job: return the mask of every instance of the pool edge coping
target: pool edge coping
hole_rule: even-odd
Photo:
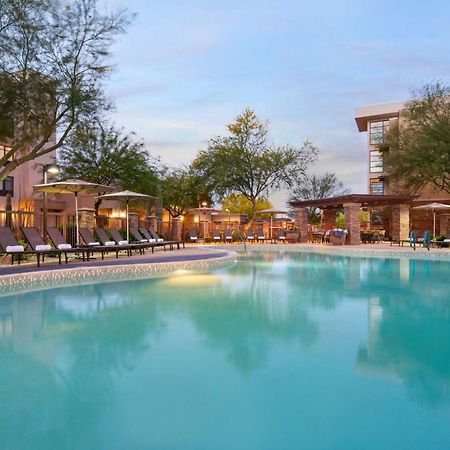
[[[56,270],[36,271],[22,273],[2,275],[0,279],[0,297],[39,290],[79,285],[147,279],[160,278],[175,274],[183,275],[187,272],[206,272],[228,266],[234,263],[237,258],[237,252],[232,250],[228,249],[225,255],[215,257],[194,259],[162,262],[147,262],[143,263],[82,267],[60,268]]]

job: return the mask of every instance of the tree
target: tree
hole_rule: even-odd
[[[253,211],[253,206],[250,200],[241,194],[235,194],[233,193],[228,196],[222,200],[221,207],[224,212],[227,208],[230,213],[234,213],[245,214],[249,217],[252,217]],[[274,206],[265,198],[259,198],[256,202],[255,208],[257,212],[263,210],[272,208]]]
[[[297,179],[289,199],[289,201],[322,199],[334,196],[344,195],[348,193],[348,189],[344,189],[344,183],[337,178],[336,174],[327,172],[323,175],[305,175]],[[309,223],[315,224],[320,223],[320,212],[319,208],[308,208],[308,217]]]
[[[134,140],[134,135],[124,134],[122,130],[116,130],[112,124],[106,127],[96,120],[90,123],[78,124],[69,135],[65,144],[59,153],[58,162],[61,168],[61,178],[78,178],[95,183],[106,185],[114,185],[123,189],[129,189],[154,196],[158,189],[160,165],[158,160],[153,160],[147,151],[143,142]],[[96,215],[103,200],[97,199],[95,205]]]
[[[430,183],[437,189],[450,193],[450,87],[437,82],[423,86],[406,105],[403,115],[405,120],[398,125],[392,126],[385,136],[384,143],[379,147],[384,154],[384,164],[390,178],[391,188],[401,192],[415,191]]]
[[[110,70],[108,63],[111,47],[116,37],[123,32],[130,19],[124,10],[109,14],[101,14],[97,8],[96,0],[73,0],[67,3],[56,0],[2,0],[0,10],[0,26],[1,30],[0,49],[0,116],[2,120],[0,127],[0,137],[9,148],[0,158],[0,181],[19,165],[60,148],[71,130],[80,120],[108,106],[103,94],[102,83]]]
[[[184,168],[171,169],[161,181],[162,189],[163,206],[173,218],[186,214],[189,209],[198,207],[201,202],[206,201],[211,204],[212,200],[208,187],[203,179],[197,176],[190,167]]]
[[[267,195],[270,191],[289,186],[298,175],[304,173],[308,164],[316,158],[317,150],[310,142],[305,142],[302,147],[296,148],[289,145],[277,146],[270,141],[268,131],[268,124],[261,121],[252,110],[247,109],[237,117],[235,122],[227,126],[230,135],[215,137],[209,141],[207,150],[199,152],[193,163],[193,168],[209,185],[212,191],[218,198],[222,198],[232,193],[238,193],[247,198],[252,204],[251,219],[255,218],[257,200]]]

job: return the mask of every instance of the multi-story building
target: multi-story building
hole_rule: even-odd
[[[396,188],[396,184],[390,183],[389,174],[386,170],[383,159],[383,152],[379,150],[379,145],[384,143],[384,137],[386,132],[393,125],[402,125],[405,119],[402,113],[405,107],[406,101],[397,102],[375,105],[357,108],[355,112],[355,119],[359,132],[367,132],[368,175],[368,194],[380,195],[400,194]],[[436,191],[431,184],[412,194],[419,196],[417,200],[422,202],[435,201],[450,200],[449,195],[442,191]]]
[[[378,147],[384,143],[385,134],[392,125],[405,125],[406,119],[403,113],[406,102],[402,101],[356,108],[355,119],[359,132],[367,132],[367,152],[368,170],[367,189],[369,194],[380,195],[403,194],[398,187],[398,183],[391,182],[383,160],[383,153]],[[413,202],[413,206],[436,202],[450,204],[450,195],[444,191],[438,191],[431,183],[411,194],[417,196]],[[424,210],[411,210],[411,216],[410,227],[421,232],[432,229],[432,212]],[[446,224],[450,223],[450,215],[445,211],[438,211],[437,224],[437,233],[446,234],[450,231],[450,227]]]

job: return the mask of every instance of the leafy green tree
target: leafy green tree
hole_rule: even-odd
[[[158,160],[151,157],[142,141],[135,141],[133,135],[124,134],[122,130],[117,130],[113,125],[103,126],[99,121],[94,121],[77,125],[69,135],[65,144],[59,153],[58,163],[61,168],[61,178],[80,178],[84,180],[105,185],[112,185],[150,195],[155,195],[158,188],[161,166]],[[95,205],[96,215],[103,200],[97,199]]]
[[[307,174],[297,179],[293,188],[289,200],[289,201],[322,199],[334,196],[344,195],[350,192],[344,186],[343,182],[337,178],[336,174],[327,172],[322,175],[309,175]],[[311,207],[313,208],[308,208],[308,217],[309,223],[315,224],[320,223],[320,209]]]
[[[220,199],[232,193],[241,194],[251,202],[252,208],[251,219],[255,218],[257,200],[268,195],[270,191],[291,185],[295,178],[300,174],[304,173],[309,163],[316,158],[317,150],[310,142],[305,142],[302,147],[296,148],[289,145],[281,146],[274,145],[269,138],[268,124],[261,121],[252,110],[247,109],[237,117],[235,122],[227,126],[230,135],[215,137],[209,141],[207,150],[199,152],[193,163],[193,168],[209,185],[212,191]]]
[[[384,143],[379,147],[384,153],[385,170],[389,173],[390,188],[399,192],[414,192],[430,183],[438,190],[450,193],[450,87],[437,82],[437,83],[424,85],[407,104],[405,110],[401,113],[405,120],[396,126],[392,126],[385,136]]]
[[[192,171],[190,167],[183,167],[170,170],[163,178],[161,183],[162,189],[163,206],[173,218],[183,215],[190,209],[198,207],[201,202],[206,201],[212,204],[212,198],[208,188],[203,179],[199,177]]]
[[[248,198],[241,194],[237,194],[233,193],[228,196],[222,200],[221,207],[224,212],[227,208],[230,213],[234,213],[245,214],[249,217],[252,217],[253,211],[253,206],[251,202]],[[263,210],[272,208],[273,206],[270,201],[265,198],[258,198],[255,206],[257,212]]]
[[[96,0],[73,0],[67,3],[56,0],[2,0],[0,10],[0,27],[1,31],[0,48],[0,139],[10,148],[4,155],[0,155],[0,181],[19,165],[60,148],[71,130],[80,120],[109,105],[103,94],[103,83],[111,68],[108,63],[111,49],[116,37],[123,33],[131,17],[123,10],[111,13],[103,13],[98,9]]]

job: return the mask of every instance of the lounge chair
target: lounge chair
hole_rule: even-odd
[[[398,245],[403,247],[405,243],[409,244],[409,246],[414,248],[415,250],[415,247],[418,242],[417,240],[418,230],[410,230],[409,234],[407,239],[396,240],[392,240],[391,243],[391,247],[393,243],[398,243]]]
[[[250,242],[255,242],[255,235],[253,231],[253,230],[250,229],[246,231],[246,240]]]
[[[156,246],[162,246],[165,252],[166,250],[166,245],[168,245],[171,250],[173,249],[173,245],[169,243],[163,239],[158,236],[158,238],[154,237],[153,236],[147,229],[143,228],[139,228],[138,230],[141,235],[151,243],[155,245]]]
[[[117,245],[122,246],[129,247],[130,249],[134,249],[139,250],[141,254],[144,253],[145,248],[151,248],[153,254],[154,250],[154,246],[152,245],[148,245],[148,243],[129,243],[125,240],[124,240],[122,236],[118,230],[114,228],[109,228],[108,231],[112,238],[116,243]]]
[[[225,242],[233,243],[232,242],[233,240],[232,231],[228,229],[226,229],[225,231],[224,229],[224,234]]]
[[[101,253],[102,261],[104,258],[104,254],[110,251],[115,251],[116,257],[118,259],[118,253],[120,249],[116,247],[109,245],[110,246],[103,245],[99,242],[95,240],[94,236],[88,228],[80,228],[79,233],[86,245],[88,247],[92,249],[91,252],[97,251]]]
[[[428,251],[430,250],[431,236],[431,234],[429,230],[425,230],[423,235],[422,237],[417,239],[417,242],[421,244],[422,244],[423,247],[428,249]]]
[[[114,240],[111,240],[105,230],[101,228],[94,228],[94,231],[103,246],[112,247],[115,249],[122,250],[126,251],[127,255],[127,256],[131,256],[131,250],[136,247],[132,245],[128,245],[126,241],[119,241],[123,243],[119,243]]]
[[[276,237],[276,240],[280,242],[286,243],[286,231],[284,230],[278,230]]]
[[[35,227],[19,227],[22,233],[29,246],[33,251],[42,256],[42,262],[44,262],[45,255],[53,254],[58,256],[58,261],[61,265],[61,258],[62,250],[56,249],[52,249],[51,245],[47,244],[41,236],[38,231]],[[65,259],[66,265],[68,260],[67,255],[67,251],[65,254]]]
[[[212,241],[215,242],[221,242],[222,240],[222,238],[219,230],[217,229],[213,229],[212,232]]]
[[[40,257],[38,252],[32,251],[25,251],[24,246],[20,245],[9,227],[0,227],[0,246],[4,253],[11,256],[11,264],[14,265],[14,256],[17,256],[17,260],[20,265],[21,257],[23,255],[36,255],[37,259],[37,266],[40,267]]]
[[[189,233],[189,238],[190,242],[196,242],[198,241],[198,237],[195,229],[190,229],[188,233]]]
[[[89,248],[83,247],[72,247],[71,244],[68,244],[58,229],[53,227],[46,227],[46,231],[47,235],[50,239],[54,246],[58,249],[68,253],[74,253],[81,254],[84,262],[86,255],[88,260],[91,252]]]
[[[261,228],[257,230],[256,237],[258,242],[265,242],[265,236],[262,228]]]
[[[152,227],[148,227],[148,233],[155,239],[157,243],[163,243],[168,244],[170,245],[170,249],[173,250],[173,245],[177,245],[177,249],[180,249],[180,244],[182,244],[184,249],[184,246],[185,248],[184,241],[176,240],[166,240],[162,238],[158,234]]]

